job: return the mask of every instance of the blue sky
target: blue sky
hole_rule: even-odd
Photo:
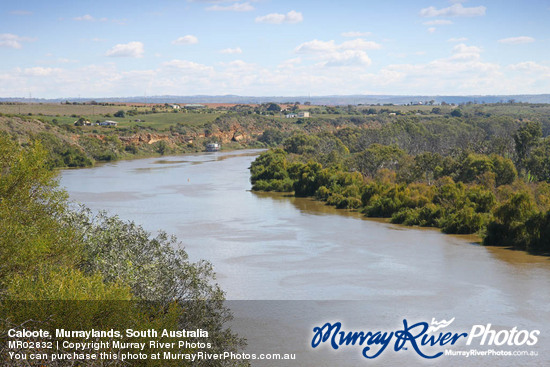
[[[230,94],[268,96],[355,94],[471,95],[476,94],[527,94],[550,93],[550,1],[468,0],[383,1],[355,0],[326,1],[246,0],[85,1],[21,1],[0,3],[0,97],[36,97],[43,98],[163,95]]]

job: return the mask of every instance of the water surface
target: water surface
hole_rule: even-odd
[[[456,318],[455,325],[459,330],[469,331],[472,325],[492,323],[496,328],[541,329],[541,339],[535,348],[544,356],[544,345],[550,345],[550,261],[545,257],[538,257],[503,249],[481,247],[470,238],[444,235],[435,230],[408,228],[362,218],[359,214],[341,211],[312,200],[287,197],[283,195],[250,192],[248,168],[258,151],[242,151],[229,153],[212,153],[117,162],[89,169],[63,171],[61,181],[73,200],[79,201],[96,210],[103,209],[141,224],[150,231],[165,230],[178,236],[193,260],[206,259],[213,263],[220,283],[230,300],[281,300],[281,302],[241,302],[235,309],[237,319],[244,322],[234,327],[252,335],[266,325],[265,318],[270,318],[275,331],[271,336],[249,338],[250,347],[263,350],[269,347],[267,341],[279,340],[275,345],[310,351],[311,327],[327,321],[347,321],[350,329],[388,329],[402,325],[403,318],[419,321],[426,321]],[[299,365],[352,365],[375,362],[361,360],[359,348],[342,355],[325,349],[308,355]],[[513,357],[484,360],[447,357],[445,365],[519,365]],[[521,365],[550,365],[550,356],[521,360]],[[389,362],[398,355],[392,351],[385,361]],[[285,336],[287,330],[295,330],[294,336]],[[421,365],[427,361],[412,359]]]

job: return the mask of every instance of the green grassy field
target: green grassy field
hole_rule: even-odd
[[[157,113],[153,114],[140,114],[132,116],[127,116],[123,118],[111,117],[106,117],[102,115],[84,115],[83,117],[92,122],[109,120],[118,122],[120,127],[129,127],[137,125],[149,127],[158,130],[167,130],[172,125],[179,123],[189,126],[202,126],[207,123],[214,121],[221,113]],[[68,116],[55,117],[47,116],[37,116],[46,121],[51,122],[57,121],[58,124],[73,124],[76,118]],[[101,126],[91,126],[96,129]]]
[[[0,113],[7,114],[27,115],[29,114],[33,115],[56,116],[69,116],[73,115],[82,116],[108,114],[113,114],[120,110],[128,110],[132,108],[128,106],[112,106],[90,105],[44,104],[18,104],[16,105],[0,104]]]
[[[214,120],[223,113],[215,112],[217,113],[196,113],[193,112],[189,113],[166,113],[144,114],[140,114],[133,116],[127,116],[124,118],[110,118],[110,120],[119,122],[121,127],[126,127],[138,124],[144,126],[148,126],[160,130],[164,130],[175,124],[180,123],[191,126],[201,126]],[[144,122],[137,122],[134,120],[141,120]]]
[[[172,125],[179,123],[190,126],[201,126],[213,121],[224,112],[219,112],[207,113],[198,111],[185,113],[181,112],[175,113],[169,108],[157,108],[158,113],[144,113],[152,108],[141,107],[137,108],[137,112],[144,112],[131,116],[128,114],[122,118],[112,116],[117,112],[121,110],[126,112],[130,110],[135,110],[136,108],[129,106],[119,105],[115,106],[85,105],[47,104],[28,104],[10,105],[0,104],[0,113],[8,115],[18,115],[40,119],[44,121],[56,124],[73,124],[78,118],[82,117],[92,122],[109,120],[118,122],[120,127],[129,127],[137,125],[146,126],[158,130],[167,130]],[[86,127],[87,129],[91,128],[98,129],[103,128],[98,126]]]

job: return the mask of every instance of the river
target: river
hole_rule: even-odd
[[[258,366],[305,366],[427,364],[462,366],[466,365],[545,366],[550,365],[550,321],[550,259],[502,249],[482,247],[466,237],[442,235],[438,230],[410,228],[365,219],[358,214],[337,210],[312,200],[251,192],[248,168],[258,151],[210,153],[116,162],[88,169],[62,171],[60,182],[68,191],[71,199],[85,204],[95,210],[104,210],[136,222],[153,232],[162,229],[177,236],[183,243],[192,260],[206,259],[213,263],[220,284],[233,304],[236,318],[234,328],[248,338],[250,351],[297,353],[299,360],[292,362],[256,362]],[[473,326],[491,324],[494,330],[540,330],[538,341],[534,346],[493,346],[474,344],[466,346],[463,339],[454,350],[538,351],[538,357],[513,357],[505,356],[471,357],[443,356],[431,362],[411,350],[395,352],[392,343],[377,359],[367,360],[361,356],[362,347],[350,346],[335,350],[326,345],[311,349],[312,327],[340,320],[347,330],[384,331],[403,329],[403,320],[431,323],[433,317],[437,321],[455,319],[449,331],[470,333]],[[426,352],[445,350],[425,346]]]

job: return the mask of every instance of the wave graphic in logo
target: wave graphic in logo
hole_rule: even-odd
[[[432,318],[431,324],[428,329],[427,332],[427,333],[436,332],[437,330],[442,329],[450,325],[455,319],[454,316],[452,319],[448,321],[446,320],[436,321],[435,318]]]

